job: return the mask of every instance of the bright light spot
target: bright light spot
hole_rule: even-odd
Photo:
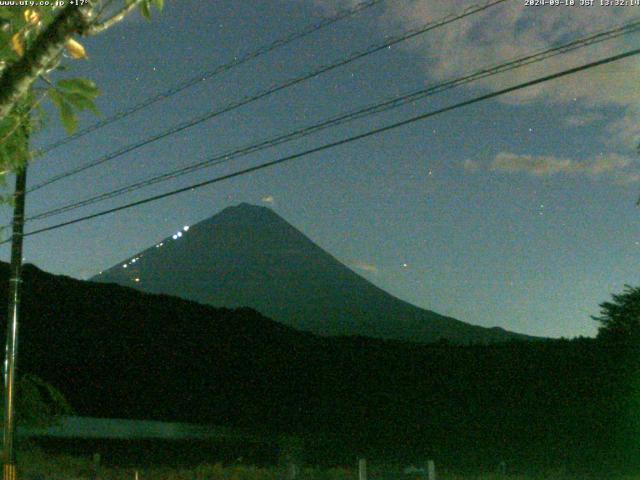
[[[135,278],[134,281],[137,282],[135,283],[140,282],[140,278]]]
[[[132,259],[131,263],[134,263],[138,260],[135,258],[133,259]]]
[[[178,236],[179,235],[175,234],[171,237],[175,240],[177,240]]]
[[[182,237],[182,232],[177,232],[177,236],[180,237]]]
[[[408,268],[409,265],[407,263],[403,263],[402,266],[402,268]]]
[[[183,228],[183,229],[185,232],[189,230],[190,226],[189,228],[189,225],[185,225]]]
[[[127,268],[128,265],[127,264],[123,264],[123,268]]]

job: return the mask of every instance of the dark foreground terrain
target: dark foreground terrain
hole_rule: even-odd
[[[68,478],[79,480],[89,480],[97,477],[104,480],[130,480],[134,478],[158,480],[280,480],[286,476],[286,468],[273,466],[261,467],[240,464],[228,465],[205,463],[190,467],[178,467],[131,465],[118,467],[102,466],[96,469],[91,459],[65,455],[48,455],[39,450],[24,453],[19,470],[20,475],[25,478],[53,479]],[[437,470],[437,478],[443,480],[594,480],[600,478],[611,480],[638,480],[636,475],[618,475],[609,471],[606,477],[588,474],[577,474],[560,470],[531,473],[512,473],[500,474],[479,469],[472,473],[463,473],[441,468]],[[356,480],[358,476],[357,468],[353,465],[341,467],[325,468],[305,466],[300,469],[297,476],[298,480]],[[416,476],[403,473],[403,468],[397,466],[368,464],[368,478],[372,480],[415,480]]]
[[[85,282],[48,274],[28,265],[25,269],[24,320],[21,327],[19,369],[42,377],[62,390],[79,415],[214,423],[270,435],[293,434],[300,438],[306,460],[312,464],[351,464],[358,454],[384,462],[412,463],[433,457],[439,464],[474,469],[492,468],[503,460],[516,467],[537,470],[560,468],[620,472],[638,467],[640,392],[639,360],[636,349],[586,339],[457,346],[443,342],[427,345],[355,337],[325,338],[299,332],[272,321],[251,309],[219,309],[167,296],[147,294],[116,285]],[[2,263],[0,272],[5,279],[8,267]],[[3,289],[0,302],[7,300]]]

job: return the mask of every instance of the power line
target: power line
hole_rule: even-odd
[[[327,65],[318,67],[314,70],[252,95],[226,105],[221,108],[184,122],[153,136],[110,153],[94,161],[52,177],[30,188],[27,192],[32,192],[58,181],[97,166],[166,137],[173,135],[215,117],[266,97],[272,94],[308,80],[399,43],[410,39],[427,32],[447,25],[474,14],[478,13],[510,0],[492,0],[491,2],[478,6],[467,7],[462,14],[445,16],[441,19],[407,31],[401,35],[388,38],[385,42],[371,46],[364,50],[356,53]]]
[[[433,111],[424,113],[417,116],[363,133],[294,154],[228,174],[224,175],[140,200],[112,208],[47,227],[28,232],[23,236],[30,236],[61,228],[67,226],[152,202],[182,193],[200,188],[226,180],[244,175],[316,153],[366,138],[426,119],[434,116],[520,90],[529,87],[583,71],[599,66],[617,61],[640,54],[640,49],[636,49],[559,72],[522,83]],[[0,243],[1,245],[12,240],[10,238]]]
[[[240,157],[316,133],[321,130],[392,109],[420,99],[482,79],[535,63],[556,56],[640,30],[640,17],[630,22],[610,29],[597,31],[587,36],[542,50],[495,65],[477,70],[472,73],[422,89],[396,96],[354,111],[329,118],[319,123],[301,128],[289,133],[278,136],[219,154],[211,158],[130,184],[114,190],[33,215],[27,221],[41,220],[138,190],[144,187],[170,180],[201,169],[227,162]]]
[[[324,18],[318,23],[309,25],[299,31],[290,34],[258,48],[228,62],[212,69],[198,74],[177,84],[169,89],[147,98],[140,102],[126,109],[112,115],[72,134],[47,145],[38,151],[39,155],[47,153],[59,147],[135,113],[158,102],[175,95],[201,82],[209,79],[277,49],[309,35],[387,0],[366,0],[349,9],[342,10],[332,16]]]

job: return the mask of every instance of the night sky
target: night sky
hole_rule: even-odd
[[[326,250],[377,285],[404,300],[471,323],[548,336],[595,335],[598,305],[627,284],[640,285],[640,211],[635,205],[640,189],[640,167],[635,147],[640,137],[640,57],[632,58],[472,106],[258,172],[139,207],[26,239],[25,260],[51,272],[86,279],[177,231],[242,201],[269,206]],[[640,7],[525,6],[524,0],[514,0],[372,55],[32,193],[27,200],[28,216],[192,163],[377,101],[639,17]],[[90,60],[70,63],[71,71],[58,74],[92,78],[103,92],[97,104],[105,117],[185,80],[356,3],[334,0],[303,1],[265,0],[230,1],[167,0],[164,13],[149,23],[136,14],[101,36],[84,40]],[[340,58],[410,28],[478,4],[459,0],[389,0],[281,49],[201,83],[169,99],[57,149],[35,162],[29,172],[31,185],[196,116]],[[546,74],[637,47],[637,33],[441,94],[399,108],[63,215],[26,225],[29,231],[284,156]],[[49,125],[33,139],[35,148],[65,135],[52,111]],[[81,127],[96,120],[82,115]],[[4,207],[3,224],[9,220],[10,208]],[[2,246],[3,260],[9,257],[8,245]]]

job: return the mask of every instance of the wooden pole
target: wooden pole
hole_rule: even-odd
[[[16,463],[14,447],[15,433],[15,377],[18,343],[18,332],[22,279],[21,275],[22,269],[22,251],[27,169],[26,162],[16,173],[16,179],[14,197],[14,204],[9,290],[9,302],[7,320],[4,372],[4,413],[3,436],[3,480],[16,480]]]
[[[358,480],[367,480],[367,463],[365,458],[360,458],[358,461]]]
[[[428,480],[436,480],[436,475],[435,464],[433,460],[428,460],[427,469],[428,476]]]

